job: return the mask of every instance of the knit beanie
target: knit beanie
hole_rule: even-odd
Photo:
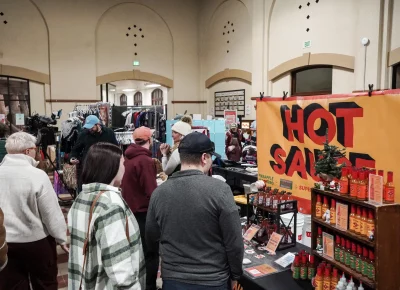
[[[179,121],[173,125],[172,130],[184,136],[189,135],[187,134],[191,133],[192,128],[191,128],[190,124],[187,123],[182,121]]]

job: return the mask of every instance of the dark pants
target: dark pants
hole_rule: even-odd
[[[207,286],[188,284],[171,280],[163,280],[163,290],[231,290],[230,283],[230,281],[228,281],[224,284],[220,286]]]
[[[0,290],[30,290],[29,280],[31,283],[33,290],[57,290],[58,286],[57,277],[58,272],[57,265],[57,259],[56,244],[55,239],[49,236],[46,238],[35,242],[25,243],[8,243],[8,263],[4,270],[0,272]]]
[[[82,178],[83,164],[80,164],[80,163],[76,165],[77,179],[77,196],[82,190]]]
[[[134,214],[139,226],[142,243],[145,258],[146,270],[146,290],[157,290],[156,283],[159,266],[159,255],[158,251],[156,252],[150,252],[146,244],[145,230],[146,220],[147,213],[136,213]]]

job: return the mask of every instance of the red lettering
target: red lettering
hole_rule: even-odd
[[[295,111],[297,114],[297,121],[292,121],[290,114],[290,110],[285,110],[285,123],[287,131],[288,136],[287,137],[288,141],[294,141],[294,132],[292,131],[297,131],[298,138],[297,138],[300,143],[304,143],[304,118],[303,120],[304,113],[302,109],[300,109]]]
[[[282,157],[286,157],[286,153],[284,149],[280,148],[276,148],[273,154],[273,157],[276,163],[276,164],[272,166],[272,167],[275,172],[276,173],[281,175],[285,173],[286,169],[286,164]]]
[[[290,164],[288,169],[287,176],[293,176],[293,173],[297,171],[299,176],[303,179],[307,179],[307,174],[305,165],[305,161],[302,152],[299,150],[298,150],[294,153],[293,158],[291,164]]]
[[[327,132],[323,132],[323,134],[317,134],[315,130],[314,129],[314,125],[317,119],[321,119],[321,121],[325,121],[327,123],[328,129],[328,141],[331,142],[334,138],[336,134],[336,126],[335,121],[331,113],[322,108],[320,108],[313,111],[312,111],[307,120],[307,129],[310,139],[315,143],[319,145],[322,145],[326,140],[325,133]]]
[[[363,117],[363,109],[361,108],[348,108],[342,109],[344,108],[340,109],[336,109],[336,117],[339,118],[343,118],[344,122],[344,131],[343,129],[344,135],[344,147],[353,147],[354,135],[354,124],[353,119],[356,117]]]

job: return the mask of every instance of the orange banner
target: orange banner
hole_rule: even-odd
[[[400,90],[390,90],[373,92],[371,97],[366,93],[343,95],[332,95],[305,97],[292,97],[285,100],[278,98],[266,98],[257,101],[257,148],[259,172],[259,178],[265,181],[269,186],[292,192],[299,201],[299,210],[304,213],[311,213],[310,202],[311,190],[319,179],[315,174],[314,165],[317,155],[317,150],[322,149],[326,131],[328,129],[328,136],[330,144],[346,149],[346,158],[339,162],[354,166],[381,169],[385,171],[385,183],[387,171],[393,171],[395,185],[400,186],[400,175],[396,170],[400,163],[400,154],[397,150],[398,141],[400,137],[397,130],[400,125]],[[400,202],[400,197],[397,193],[396,202]]]

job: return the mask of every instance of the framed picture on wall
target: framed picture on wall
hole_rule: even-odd
[[[214,106],[216,109],[215,113],[215,117],[224,117],[224,110],[238,110],[237,113],[238,116],[245,116],[244,105],[245,107],[245,92],[244,88],[239,90],[223,91],[215,92],[214,101]]]

